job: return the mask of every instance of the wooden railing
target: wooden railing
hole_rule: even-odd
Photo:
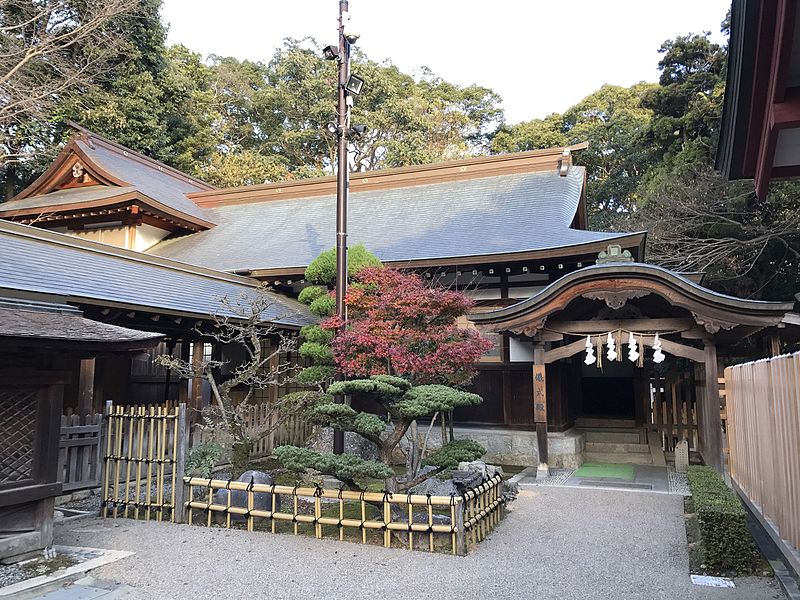
[[[730,474],[733,481],[752,506],[775,528],[780,537],[793,545],[796,552],[800,547],[800,352],[743,364],[725,369],[726,408]]]

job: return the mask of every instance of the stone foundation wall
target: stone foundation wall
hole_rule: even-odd
[[[471,439],[479,443],[487,449],[487,454],[482,458],[488,463],[521,466],[537,466],[539,462],[536,436],[536,432],[501,428],[454,427],[454,435],[456,439]],[[563,432],[548,432],[549,466],[552,468],[577,468],[582,464],[585,441],[584,434],[574,429]],[[348,432],[345,437],[345,451],[358,454],[367,459],[377,459],[373,445],[356,434]],[[319,451],[332,451],[332,430],[325,428],[320,430],[310,446]],[[438,448],[441,444],[440,430],[436,425],[431,433],[428,443],[430,449]],[[395,458],[398,462],[404,462],[404,456],[398,452]],[[405,440],[400,445],[405,451],[407,443]]]

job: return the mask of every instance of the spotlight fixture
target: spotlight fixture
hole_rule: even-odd
[[[339,133],[339,129],[337,124],[333,122],[329,122],[328,124],[327,122],[326,128],[329,133],[333,135],[337,135]]]
[[[323,50],[323,55],[326,60],[336,60],[339,56],[339,48],[335,45],[327,45]]]
[[[349,128],[348,132],[350,138],[356,138],[362,136],[368,129],[367,125],[361,124],[355,124]]]
[[[363,88],[365,81],[361,78],[355,75],[350,75],[346,84],[345,85],[345,90],[350,94],[355,95],[359,95]]]

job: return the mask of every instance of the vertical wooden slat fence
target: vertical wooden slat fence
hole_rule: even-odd
[[[104,452],[103,501],[102,517],[168,520],[180,523],[183,519],[184,495],[183,477],[186,441],[186,408],[184,404],[177,406],[112,406],[108,404],[105,417],[107,431]]]
[[[694,381],[688,372],[669,372],[666,377],[652,377],[650,381],[652,404],[650,418],[650,424],[656,432],[661,443],[662,450],[666,452],[673,452],[677,442],[684,440],[688,442],[690,451],[698,451],[698,433],[697,408]]]
[[[284,445],[291,445],[304,446],[314,432],[314,426],[307,420],[295,414],[284,418],[267,402],[248,406],[244,418],[246,433],[252,437],[259,432],[268,432],[256,440],[251,451],[251,458],[259,458],[270,455],[275,448]],[[213,438],[214,434],[206,428],[198,424],[193,431],[192,438],[192,445],[209,441]]]
[[[791,544],[796,552],[800,549],[800,352],[725,368],[726,410],[730,476],[740,491],[773,527],[781,538]]]
[[[61,416],[61,424],[59,446],[58,475],[64,493],[99,487],[101,483],[102,471],[102,441],[103,415],[99,414],[79,415],[75,413]]]
[[[386,547],[399,547],[464,555],[471,546],[485,539],[504,516],[505,499],[501,492],[502,478],[498,475],[461,496],[442,496],[297,487],[186,477],[184,481],[188,487],[186,507],[188,523],[211,527],[216,520],[229,529],[236,519],[249,531],[287,532],[296,535],[312,535],[317,538],[330,537],[341,540],[349,539],[363,544],[378,543]],[[255,494],[271,494],[270,509],[255,508]],[[247,500],[233,506],[232,493],[245,492]]]

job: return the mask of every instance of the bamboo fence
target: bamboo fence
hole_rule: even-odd
[[[469,547],[483,540],[504,516],[505,500],[501,492],[502,479],[499,475],[460,496],[442,496],[328,489],[320,487],[297,487],[186,477],[184,481],[188,487],[187,516],[189,524],[201,524],[210,528],[216,520],[222,520],[226,528],[231,528],[232,519],[244,520],[248,531],[259,529],[275,533],[286,530],[295,535],[311,535],[321,539],[332,529],[337,540],[354,539],[363,544],[378,541],[388,548],[401,545],[409,549],[444,550],[461,555],[466,554]],[[255,509],[255,494],[271,494],[270,510]],[[233,506],[231,496],[232,491],[245,491],[248,506]],[[218,490],[224,490],[225,503],[214,502]],[[288,502],[288,510],[281,510],[284,497]],[[353,530],[355,536],[346,535],[348,529]]]
[[[770,522],[781,538],[800,550],[800,351],[798,353],[750,362],[725,369],[725,385],[730,474],[733,481],[754,507]]]
[[[142,518],[183,522],[184,492],[182,481],[186,443],[186,408],[184,403],[177,406],[112,406],[109,401],[106,408],[107,419],[104,464],[102,516]]]

